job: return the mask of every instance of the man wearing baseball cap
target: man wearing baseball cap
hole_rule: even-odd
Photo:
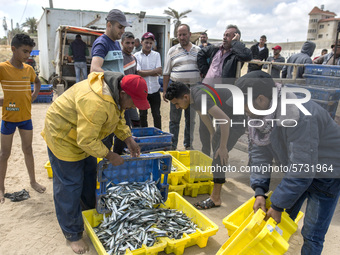
[[[120,72],[124,75],[123,62],[123,57],[120,45],[118,41],[122,35],[125,31],[125,27],[131,26],[127,21],[124,13],[117,9],[112,9],[108,14],[106,21],[106,30],[104,34],[96,39],[92,47],[92,53],[91,72],[95,71],[98,72],[109,71]]]
[[[282,50],[281,46],[277,45],[276,46],[272,48],[273,52],[273,56],[268,57],[267,62],[280,62],[285,63],[285,58],[280,55],[281,50]],[[272,67],[271,74],[272,78],[280,78],[280,73],[283,67],[283,65],[272,65]],[[267,69],[267,65],[264,65],[264,69]]]
[[[142,42],[142,50],[134,54],[137,60],[137,73],[145,79],[147,83],[148,89],[148,101],[149,101],[154,122],[154,127],[162,129],[161,124],[161,118],[160,109],[161,101],[160,90],[160,86],[158,78],[162,73],[161,60],[160,55],[158,52],[151,50],[155,40],[155,36],[150,32],[146,32],[141,38]],[[147,116],[147,110],[140,110],[140,119],[142,127],[148,127]]]
[[[113,133],[121,140],[125,142],[133,157],[139,156],[141,150],[132,137],[130,129],[125,123],[124,110],[136,107],[144,111],[150,107],[147,100],[148,92],[147,85],[144,79],[138,75],[125,75],[115,72],[106,71],[89,73],[88,79],[77,83],[56,99],[47,111],[44,128],[41,134],[47,143],[49,159],[53,170],[53,180],[54,200],[58,222],[73,251],[80,254],[86,252],[89,248],[82,238],[83,229],[83,221],[81,211],[95,207],[96,172],[97,158],[107,158],[112,165],[120,165],[124,162],[123,158],[106,147],[102,139]]]

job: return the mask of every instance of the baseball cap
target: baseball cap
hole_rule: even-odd
[[[282,50],[281,46],[277,45],[271,49],[275,50]]]
[[[142,40],[145,39],[151,38],[151,39],[155,40],[155,39],[154,35],[150,32],[146,32],[144,35],[143,33]]]
[[[106,19],[108,21],[116,21],[120,23],[123,26],[127,27],[127,26],[131,27],[131,26],[126,20],[126,18],[123,12],[117,9],[112,9],[108,14],[108,15]]]
[[[275,83],[271,76],[267,73],[260,70],[256,71],[253,71],[241,77],[236,81],[235,86],[237,86],[243,93],[245,97],[245,101],[243,102],[247,102],[246,99],[248,91],[248,87],[252,87],[253,89],[253,98],[257,98],[259,95],[263,95],[267,97],[267,98],[271,98],[272,96],[272,88],[275,87]],[[231,96],[227,101],[226,99],[226,104],[231,107],[233,106],[233,99]]]
[[[142,110],[146,110],[150,108],[150,107],[149,103],[147,99],[148,95],[147,83],[146,82],[141,76],[137,75],[130,74],[123,77],[121,83],[121,89],[127,93],[132,99],[134,104],[138,109]]]

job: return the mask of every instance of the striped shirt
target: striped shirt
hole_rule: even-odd
[[[35,82],[36,75],[33,69],[30,65],[23,63],[23,68],[19,69],[15,67],[8,61],[0,63],[0,80],[4,95],[3,107],[2,108],[2,120],[12,122],[20,122],[25,121],[31,119],[31,98],[32,100],[31,83]]]
[[[201,81],[200,74],[197,64],[197,55],[200,50],[200,47],[192,44],[192,48],[188,51],[183,48],[178,44],[169,49],[166,60],[163,75],[170,75],[170,80],[181,82],[187,84],[193,85],[200,81]]]
[[[129,54],[127,54],[123,51],[122,53],[124,58],[124,73],[125,75],[132,74],[137,74],[137,63],[136,59],[133,55]]]
[[[103,35],[97,38],[94,42],[92,46],[92,54],[91,52],[92,57],[100,57],[104,59],[104,64],[103,62],[102,69],[105,71],[111,71],[124,73],[123,65],[123,56],[120,45],[118,41],[113,41],[105,34],[103,34]]]

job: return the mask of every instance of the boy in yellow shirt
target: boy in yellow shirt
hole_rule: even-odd
[[[0,63],[0,80],[4,95],[4,98],[0,99],[0,104],[2,108],[1,139],[0,166],[0,204],[5,202],[4,194],[5,190],[4,182],[7,169],[7,164],[11,151],[14,133],[17,127],[18,127],[22,143],[22,149],[24,154],[25,162],[29,175],[31,187],[38,192],[43,193],[46,189],[45,187],[36,182],[35,176],[34,163],[32,148],[33,129],[31,117],[31,104],[37,97],[40,90],[41,82],[30,65],[25,64],[35,44],[35,43],[28,35],[22,34],[16,34],[12,40],[11,47],[13,54],[12,58],[8,61]],[[34,93],[31,92],[31,83],[34,83]]]

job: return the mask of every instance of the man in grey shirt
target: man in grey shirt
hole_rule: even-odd
[[[271,49],[273,49],[273,56],[268,57],[267,62],[280,62],[285,63],[285,61],[284,57],[281,56],[280,53],[282,49],[281,46],[277,45]],[[272,78],[280,78],[280,74],[283,67],[283,65],[272,65],[272,67],[271,74]],[[264,69],[267,69],[268,65],[264,65]]]

